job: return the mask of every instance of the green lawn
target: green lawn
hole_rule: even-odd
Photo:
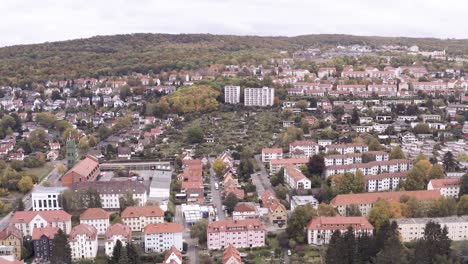
[[[22,174],[27,175],[36,176],[39,182],[44,178],[53,170],[53,166],[48,164],[44,165],[44,166],[36,168],[23,168]]]

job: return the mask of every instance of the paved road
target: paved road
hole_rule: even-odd
[[[189,227],[185,222],[183,216],[182,209],[181,205],[177,205],[176,208],[176,212],[174,218],[174,222],[184,225],[183,239],[187,244],[188,246],[187,251],[187,255],[190,259],[190,263],[194,264],[198,263],[198,243],[197,239],[192,239],[190,236],[190,231]]]
[[[219,220],[223,220],[225,216],[224,212],[222,209],[221,191],[221,187],[219,185],[219,190],[216,190],[215,185],[215,183],[219,181],[218,180],[214,171],[212,168],[212,164],[214,160],[213,158],[210,158],[210,164],[211,162],[210,171],[210,181],[211,189],[213,200],[213,205],[217,208]]]
[[[269,174],[266,170],[265,166],[261,160],[261,155],[255,155],[255,161],[256,161],[259,168],[261,169],[260,172],[257,172],[251,175],[252,181],[255,186],[256,186],[258,195],[260,197],[265,191],[269,191],[274,195],[273,187],[271,185],[270,179],[268,178]]]

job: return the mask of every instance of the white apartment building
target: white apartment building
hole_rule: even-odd
[[[52,227],[56,227],[61,228],[64,233],[69,234],[71,231],[72,226],[71,223],[71,215],[66,212],[62,210],[52,210],[48,211],[16,211],[10,220],[9,224],[14,226],[22,232],[23,236],[31,236],[33,228]]]
[[[110,216],[108,212],[101,208],[87,208],[80,216],[80,224],[85,224],[90,225],[96,228],[98,235],[103,235],[107,232],[106,231],[110,224],[109,221],[109,216]]]
[[[405,179],[407,174],[407,170],[403,172],[386,173],[382,173],[377,175],[371,175],[367,177],[366,176],[367,182],[367,191],[370,192],[374,192],[387,191],[396,189],[396,188],[400,182],[401,181]]]
[[[288,158],[286,159],[274,159],[270,161],[270,174],[272,174],[276,173],[282,168],[288,165],[300,166],[301,165],[306,164],[309,162],[309,158]]]
[[[240,95],[241,91],[240,90],[240,86],[226,86],[225,85],[224,90],[225,103],[232,104],[239,104],[240,102]]]
[[[262,151],[262,162],[267,163],[274,159],[282,159],[283,157],[283,149],[281,148],[263,148]]]
[[[244,93],[244,105],[247,106],[273,106],[274,102],[274,88],[264,87],[262,88],[245,88]]]
[[[366,152],[368,151],[368,147],[366,144],[362,143],[352,143],[348,144],[343,144],[329,145],[325,146],[326,152],[336,151],[340,154],[345,154],[361,152],[360,153]]]
[[[153,224],[149,224],[144,228],[144,232],[145,252],[163,252],[170,249],[173,245],[180,251],[182,251],[183,243],[183,239],[182,235],[184,228],[181,224],[173,223],[166,223]]]
[[[60,195],[63,191],[67,189],[66,187],[51,187],[37,186],[32,190],[31,196],[33,211],[59,210],[63,209],[59,199]]]
[[[458,197],[460,190],[460,178],[447,178],[443,179],[433,179],[428,183],[427,190],[439,190],[441,195],[445,197],[447,197],[458,198]]]
[[[301,141],[295,141],[291,143],[290,142],[289,149],[290,155],[295,158],[300,158],[311,157],[319,153],[319,146],[315,141],[307,140],[303,140]]]
[[[285,167],[284,172],[284,179],[286,183],[290,188],[295,189],[311,189],[311,182],[297,167],[290,165]]]
[[[100,182],[102,181],[74,183],[73,190],[76,192],[82,191],[84,192],[91,188],[95,189],[98,192],[101,199],[102,207],[104,209],[120,209],[120,197],[122,197],[129,193],[132,194],[133,199],[136,201],[138,206],[144,206],[147,201],[147,193],[144,184],[134,181],[110,181]]]
[[[164,223],[164,211],[158,206],[132,206],[127,208],[121,213],[121,217],[124,224],[130,227],[132,231],[142,231],[147,225],[151,224]]]
[[[328,244],[332,235],[334,231],[338,230],[342,233],[346,232],[351,225],[356,236],[366,233],[369,235],[373,235],[373,227],[368,221],[366,217],[346,217],[342,216],[328,217],[321,217],[323,216],[312,219],[307,225],[307,236],[308,244],[321,245]]]
[[[330,166],[326,168],[325,175],[327,177],[338,174],[341,174],[349,172],[354,174],[359,170],[361,170],[365,176],[373,175],[377,175],[385,172],[392,173],[406,171],[410,170],[412,167],[412,161],[404,159],[394,159],[396,160],[378,161],[374,161],[366,163],[359,163],[347,165],[340,165]]]
[[[262,222],[258,219],[250,219],[248,220],[225,220],[210,222],[207,229],[207,244],[209,250],[213,250],[227,248],[230,244],[238,248],[253,248],[265,246],[266,229]]]
[[[70,234],[69,239],[69,244],[70,244],[72,260],[77,261],[83,259],[93,259],[96,257],[98,249],[98,240],[97,231],[95,227],[85,224],[81,224],[74,227]]]
[[[360,153],[349,153],[351,154],[347,154],[341,155],[342,154],[336,155],[329,155],[324,157],[324,160],[325,166],[344,165],[346,165],[358,163],[362,163],[362,154]]]
[[[105,235],[105,252],[108,257],[112,256],[113,250],[117,240],[121,240],[122,246],[126,246],[128,242],[132,242],[132,233],[131,229],[128,226],[118,223],[112,225],[106,230]]]
[[[442,229],[446,225],[448,233],[448,238],[454,241],[468,240],[468,216],[455,216],[435,218],[410,218],[392,219],[389,221],[394,221],[398,224],[400,235],[404,243],[423,238],[424,234],[425,225],[430,221],[440,224]]]

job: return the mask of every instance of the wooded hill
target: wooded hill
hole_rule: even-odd
[[[200,34],[129,34],[127,35],[99,36],[90,38],[30,45],[21,45],[0,48],[0,85],[24,85],[35,81],[60,80],[67,78],[90,77],[95,77],[107,75],[124,75],[133,72],[145,73],[149,72],[158,73],[162,71],[181,70],[191,70],[206,67],[213,63],[234,64],[266,64],[266,60],[274,54],[278,55],[278,50],[286,50],[292,52],[303,48],[358,44],[374,46],[387,45],[417,45],[424,50],[440,50],[445,49],[450,54],[455,55],[468,54],[468,40],[420,38],[369,37],[345,35],[308,35],[293,37],[267,37]]]

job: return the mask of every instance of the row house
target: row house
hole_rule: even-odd
[[[69,243],[71,250],[71,254],[72,260],[76,261],[80,260],[89,259],[93,259],[96,257],[98,249],[98,233],[95,227],[89,225],[83,224],[79,224],[73,228],[70,234],[69,239]]]
[[[301,170],[296,167],[290,165],[285,167],[284,172],[284,178],[285,182],[290,188],[295,189],[311,189],[311,182],[301,171]]]
[[[348,144],[326,145],[325,149],[327,154],[328,153],[334,151],[335,151],[341,154],[358,153],[368,152],[368,147],[366,144],[362,143],[350,143]]]
[[[427,190],[438,190],[442,196],[446,197],[457,198],[458,198],[460,190],[460,178],[447,178],[443,179],[433,179],[429,182],[427,186]]]
[[[345,92],[349,94],[349,93],[364,92],[366,91],[366,86],[364,85],[337,85],[337,89],[335,90]]]
[[[270,174],[274,174],[276,173],[282,168],[288,165],[298,166],[307,164],[309,162],[309,158],[288,158],[284,159],[274,159],[270,161]]]
[[[147,200],[147,193],[144,184],[136,181],[132,181],[124,181],[92,182],[74,183],[72,187],[74,192],[85,192],[91,188],[95,189],[99,195],[101,200],[102,208],[111,210],[120,208],[120,198],[126,195],[130,194],[138,206],[142,206],[146,204]]]
[[[366,186],[367,192],[375,192],[388,191],[396,189],[399,183],[406,178],[408,171],[402,171],[404,172],[383,173],[376,175],[371,175],[367,177],[366,178],[367,182]]]
[[[282,159],[283,157],[283,149],[281,148],[265,148],[263,149],[262,150],[262,162],[267,163],[268,163],[272,160],[277,159]]]
[[[395,221],[398,226],[400,236],[403,242],[409,242],[417,240],[424,238],[424,233],[427,223],[434,222],[438,224],[442,227],[446,227],[448,239],[455,241],[464,241],[468,239],[468,216],[455,216],[432,218],[411,218],[391,219],[391,221]]]
[[[448,89],[448,87],[447,83],[443,82],[414,82],[412,83],[413,87],[413,90],[415,91],[432,92],[430,91],[444,90]]]
[[[289,151],[292,157],[297,158],[302,158],[311,157],[319,153],[319,146],[315,141],[307,140],[304,140],[300,141],[295,141],[289,144]]]
[[[435,190],[424,190],[420,191],[401,191],[364,193],[354,194],[341,194],[337,196],[329,203],[337,209],[340,215],[346,215],[347,210],[349,210],[351,206],[358,206],[362,216],[367,216],[372,208],[379,198],[383,199],[387,201],[400,201],[400,198],[404,196],[407,197],[413,197],[422,202],[428,202],[436,200],[441,197],[440,192]]]
[[[153,252],[163,252],[169,250],[174,246],[180,251],[184,250],[183,249],[183,233],[184,229],[183,225],[175,223],[169,223],[167,222],[163,223],[148,224],[144,229],[144,237],[145,251],[146,253]]]
[[[377,175],[384,172],[390,172],[388,173],[407,171],[412,168],[412,161],[404,159],[393,159],[395,160],[379,161],[374,161],[366,163],[360,163],[345,165],[340,165],[330,166],[326,168],[325,175],[327,178],[333,175],[347,173],[351,173],[355,174],[359,170],[366,176],[373,175]]]
[[[155,205],[156,206],[132,206],[128,207],[121,213],[121,217],[124,224],[130,227],[132,231],[139,232],[143,230],[147,225],[151,224],[164,223],[164,212],[159,206]]]
[[[350,226],[353,230],[355,236],[358,236],[364,234],[371,236],[373,233],[374,228],[369,222],[366,217],[347,217],[343,216],[325,217],[321,216],[313,219],[308,223],[306,227],[307,233],[307,238],[308,244],[313,245],[322,245],[329,244],[331,238],[334,232],[338,230],[342,233],[346,232]]]
[[[69,234],[71,230],[71,215],[66,212],[62,210],[55,210],[53,211],[19,211],[15,212],[10,221],[9,224],[14,226],[22,232],[23,236],[28,236],[32,235],[32,230],[35,228],[46,227],[48,226],[61,228],[64,233]]]
[[[227,248],[230,244],[238,248],[253,248],[265,246],[265,241],[266,231],[265,227],[261,221],[257,219],[250,219],[248,220],[224,220],[212,222],[209,223],[207,229],[207,242],[209,250],[214,250]]]

